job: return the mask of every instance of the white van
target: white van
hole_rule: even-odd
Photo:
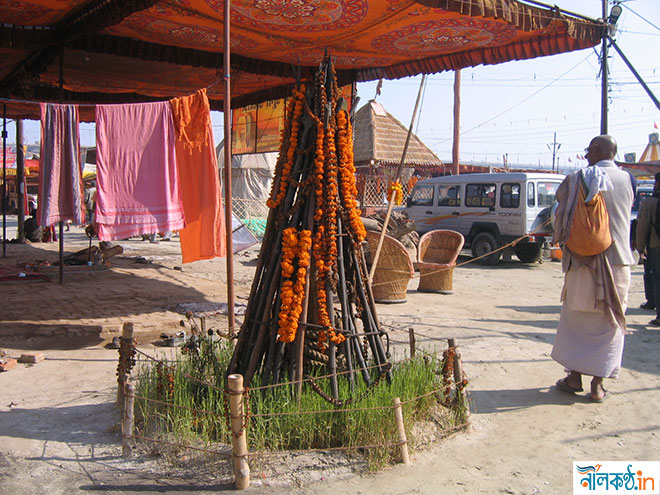
[[[458,231],[464,235],[467,247],[471,247],[473,256],[479,257],[529,233],[534,232],[534,236],[523,239],[512,250],[522,262],[531,263],[540,259],[544,242],[552,237],[550,225],[537,231],[538,227],[548,219],[556,190],[564,179],[563,175],[547,173],[522,173],[482,173],[440,177],[419,181],[414,187],[408,200],[406,210],[410,218],[415,221],[417,230],[420,234],[434,229],[446,229]],[[499,262],[501,255],[499,251],[477,261],[482,264],[493,265]]]

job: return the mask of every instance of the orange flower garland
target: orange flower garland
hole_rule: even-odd
[[[282,140],[279,153],[275,177],[279,177],[279,190],[275,197],[276,180],[273,184],[270,197],[267,201],[267,205],[271,208],[277,207],[286,196],[295,159],[302,114],[303,112],[305,89],[303,84],[300,90],[294,89],[293,96],[287,104],[287,112],[291,112],[290,134],[286,140],[287,125],[282,132]]]
[[[401,205],[403,201],[403,185],[398,181],[390,184],[388,191],[388,202],[391,197],[393,191],[395,191],[394,204],[397,205]]]
[[[281,305],[279,316],[278,340],[289,343],[295,340],[302,310],[306,280],[306,276],[310,263],[310,251],[312,246],[311,237],[311,231],[305,230],[298,232],[294,227],[285,229],[283,233],[282,246],[281,274],[283,280],[280,291]],[[297,270],[293,264],[297,259]],[[294,272],[296,276],[294,282],[293,278]]]
[[[349,225],[357,245],[366,239],[366,230],[360,217],[361,211],[358,207],[358,203],[356,199],[358,193],[356,183],[356,170],[354,165],[353,150],[352,128],[347,111],[343,110],[338,113],[337,119],[338,135],[339,167],[342,201],[344,210],[348,213]]]

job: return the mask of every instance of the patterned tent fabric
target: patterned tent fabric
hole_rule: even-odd
[[[263,101],[285,95],[295,81],[292,65],[300,67],[302,78],[309,75],[327,50],[334,57],[340,84],[381,78],[394,78],[548,55],[591,47],[600,41],[602,24],[566,15],[558,9],[544,9],[506,0],[231,0],[232,93],[236,106]],[[223,53],[223,0],[108,0],[100,3],[94,0],[0,0],[0,98],[57,101],[59,93],[60,46],[63,42],[64,101],[76,102],[124,102],[151,101],[189,94],[207,86],[212,108],[222,108],[223,84],[220,72]]]

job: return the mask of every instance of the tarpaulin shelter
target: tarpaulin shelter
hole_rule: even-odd
[[[297,76],[291,66],[299,66],[301,77],[309,76],[326,50],[335,57],[339,82],[393,78],[538,57],[591,47],[600,42],[602,24],[564,13],[558,8],[540,8],[512,0],[311,0],[296,2],[235,0],[231,2],[232,106],[236,107],[287,95]],[[59,101],[60,68],[63,81],[62,101],[83,103],[151,101],[189,94],[209,85],[209,97],[213,108],[221,110],[224,97],[221,73],[223,62],[223,0],[32,0],[26,1],[0,0],[0,97],[30,101]],[[16,103],[10,105],[8,111],[13,118],[38,118],[38,107]],[[93,112],[81,108],[81,120],[93,120]]]
[[[534,1],[490,0],[303,0],[294,2],[259,0],[32,0],[26,1],[0,0],[0,98],[7,99],[8,117],[39,119],[39,107],[29,102],[122,103],[150,101],[186,95],[206,86],[213,109],[225,109],[225,127],[230,127],[226,109],[286,96],[298,78],[310,77],[326,51],[334,57],[339,84],[383,78],[393,78],[545,56],[592,47],[599,43],[607,25]],[[80,108],[83,122],[93,119],[93,108],[85,106]],[[231,79],[228,55],[225,43],[231,52]],[[228,255],[228,279],[233,278]],[[231,308],[234,297],[227,284]]]

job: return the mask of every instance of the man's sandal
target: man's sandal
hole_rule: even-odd
[[[568,377],[565,377],[565,378],[558,380],[555,385],[557,389],[568,393],[573,393],[583,392],[584,390],[582,387],[576,388],[569,385],[568,381]]]

